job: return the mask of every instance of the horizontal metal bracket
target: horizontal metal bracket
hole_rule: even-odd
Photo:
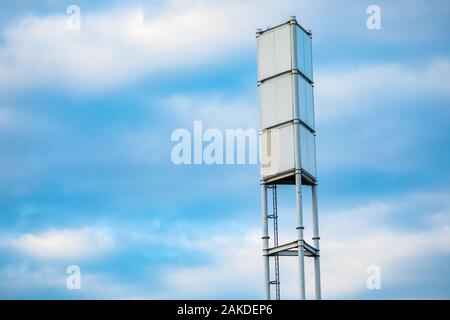
[[[265,184],[267,185],[274,184],[278,184],[295,185],[295,177],[296,169],[291,169],[284,172],[279,173],[275,175],[263,177],[261,180],[261,184]],[[317,185],[317,179],[310,175],[309,173],[302,169],[301,171],[302,181],[302,185],[307,185],[311,186],[313,185]]]
[[[298,256],[298,240],[280,245],[275,247],[269,248],[268,248],[266,256],[267,255],[272,256],[276,255],[281,256]],[[318,250],[304,241],[302,246],[304,251],[305,256],[312,257],[320,256],[319,255],[319,250]]]

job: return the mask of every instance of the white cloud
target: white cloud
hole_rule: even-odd
[[[72,290],[68,289],[66,284],[68,275],[66,272],[68,265],[64,264],[37,264],[22,262],[18,264],[11,264],[3,266],[0,270],[0,298],[13,299],[42,299],[45,292],[58,292],[57,299],[96,299],[142,299],[147,297],[145,294],[145,288],[140,287],[141,282],[131,283],[126,283],[119,281],[109,274],[90,272],[88,268],[84,268],[83,264],[78,265],[80,268],[81,286],[80,290]]]
[[[317,118],[320,122],[341,120],[350,116],[365,114],[369,112],[377,112],[381,109],[392,107],[392,102],[402,102],[394,104],[398,108],[412,108],[411,104],[405,104],[405,101],[412,101],[418,98],[423,99],[433,97],[450,97],[450,62],[449,58],[428,59],[419,65],[412,65],[396,63],[389,63],[354,66],[327,69],[321,69],[317,71],[315,95],[316,95],[316,112]]]
[[[169,113],[179,121],[189,121],[192,126],[194,120],[204,121],[204,128],[210,127],[223,129],[232,128],[240,128],[245,129],[252,128],[256,128],[258,124],[258,114],[257,101],[252,101],[253,97],[240,96],[234,99],[226,96],[224,92],[220,94],[208,94],[193,96],[185,96],[179,95],[171,96],[164,100],[163,104],[167,109]]]
[[[0,297],[5,298],[13,298],[17,295],[29,293],[32,290],[40,290],[41,292],[47,289],[64,288],[65,282],[65,270],[63,267],[58,273],[58,269],[54,266],[40,266],[36,268],[26,263],[19,263],[21,264],[4,265],[0,270]]]
[[[55,15],[25,17],[7,26],[3,33],[3,42],[0,48],[0,86],[3,90],[50,85],[54,88],[68,90],[83,90],[88,92],[120,86],[147,74],[211,64],[233,57],[244,50],[255,50],[254,32],[256,28],[280,23],[296,12],[303,25],[317,29],[316,43],[323,49],[335,41],[337,31],[364,44],[370,41],[365,24],[365,8],[349,5],[345,16],[341,15],[342,4],[320,1],[313,2],[285,0],[277,1],[205,1],[180,1],[172,0],[156,4],[107,8],[102,11],[89,11],[81,6],[81,30],[67,30],[67,17],[64,11]],[[405,40],[405,33],[416,35],[423,27],[417,30],[392,21],[390,32],[380,32],[380,39],[390,39],[398,44]],[[409,11],[408,19],[415,21],[429,7],[421,4]],[[400,8],[385,4],[383,8],[390,14],[405,14]],[[386,74],[396,76],[395,67]],[[387,71],[374,69],[369,74]],[[430,39],[422,35],[413,39]],[[406,31],[398,36],[398,30]]]
[[[209,263],[196,266],[174,267],[168,267],[163,274],[164,286],[162,290],[165,297],[178,298],[232,297],[262,297],[262,263],[260,243],[260,236],[254,229],[238,234],[221,234],[209,237],[202,237],[188,241],[184,238],[182,246],[188,250],[204,252],[208,257]]]
[[[332,297],[347,296],[367,290],[364,284],[367,278],[366,269],[368,265],[377,265],[381,267],[382,279],[387,287],[401,286],[408,277],[413,278],[408,272],[408,263],[412,257],[420,266],[422,258],[429,258],[435,255],[448,255],[450,251],[450,224],[440,223],[435,223],[432,218],[436,215],[450,217],[450,205],[448,192],[434,194],[426,193],[413,193],[390,199],[385,199],[335,211],[326,211],[322,212],[323,217],[321,222],[323,239],[322,244],[324,290]],[[402,213],[407,212],[410,220],[417,219],[418,227],[409,228],[405,226],[409,222]],[[420,275],[416,275],[416,279],[420,279]]]
[[[426,140],[431,141],[435,139],[430,133],[429,123],[418,125],[423,114],[427,114],[431,120],[440,117],[447,112],[448,101],[450,101],[450,57],[425,59],[418,64],[404,63],[382,63],[340,67],[321,68],[317,73],[315,85],[315,111],[316,115],[318,162],[319,173],[337,172],[341,169],[369,169],[384,172],[404,172],[414,170],[424,166],[427,156],[420,151]]]
[[[276,6],[268,6],[269,2],[252,1],[248,2],[236,1],[219,2],[209,1],[191,1],[185,2],[171,1],[159,6],[109,9],[100,13],[85,12],[81,7],[81,30],[67,30],[66,23],[67,18],[64,14],[41,17],[30,16],[11,26],[4,33],[4,44],[0,49],[0,86],[7,89],[50,84],[67,89],[78,89],[91,90],[113,87],[133,80],[140,76],[157,71],[170,70],[216,61],[242,47],[254,42],[254,30],[261,22],[270,21],[269,14],[273,16],[285,11],[286,1],[278,2]]]
[[[442,223],[444,215],[447,220],[450,215],[450,203],[446,201],[442,202],[442,207],[431,209],[436,200],[448,198],[448,193],[438,194],[425,194],[407,194],[396,199],[383,199],[363,205],[355,205],[331,212],[321,212],[322,289],[324,298],[358,297],[362,293],[366,292],[367,266],[372,265],[380,266],[382,274],[382,281],[386,287],[400,287],[415,278],[420,280],[420,276],[408,273],[408,264],[413,257],[419,266],[425,258],[431,258],[436,255],[448,255],[450,251],[450,225]],[[166,289],[161,291],[166,297],[193,298],[239,296],[262,297],[262,269],[260,235],[259,229],[246,230],[241,232],[216,233],[208,238],[197,235],[197,239],[189,240],[183,239],[180,245],[188,250],[206,252],[211,261],[200,265],[184,267],[171,267],[167,269],[164,276]],[[424,224],[420,230],[410,230],[391,223],[402,211],[407,210],[413,215],[414,208],[429,210],[424,212],[424,216],[432,217],[438,214],[440,223]],[[296,258],[281,258],[282,278],[282,296],[286,299],[298,297],[296,265]],[[313,297],[311,265],[308,265],[307,282],[308,296]],[[292,224],[285,219],[283,229],[292,228]]]
[[[448,192],[436,193],[414,193],[392,198],[375,200],[366,204],[347,205],[336,210],[321,209],[322,289],[324,298],[357,298],[366,292],[367,266],[376,265],[381,267],[382,282],[381,297],[385,288],[395,288],[399,298],[411,297],[420,298],[420,294],[411,296],[410,292],[402,291],[402,286],[420,286],[421,276],[414,273],[425,261],[450,254],[450,205]],[[193,265],[176,265],[169,263],[161,266],[159,273],[152,269],[147,276],[121,282],[106,270],[100,273],[82,272],[82,297],[101,298],[212,298],[263,298],[260,229],[235,222],[224,223],[214,225],[176,224],[163,233],[158,227],[150,233],[141,234],[133,232],[133,242],[172,245],[185,253],[200,254],[206,258]],[[79,252],[79,259],[87,253],[74,247],[71,240],[81,239],[84,248],[90,247],[90,254],[99,255],[110,242],[95,232],[76,231],[61,232],[49,232],[36,236],[21,236],[14,242],[17,248],[31,254],[30,250],[47,252],[46,258],[67,258],[66,251]],[[15,288],[14,294],[22,294],[25,290],[44,288],[51,290],[64,288],[65,270],[51,265],[31,267],[25,263],[18,266],[6,266],[0,270],[1,281]],[[297,280],[297,266],[295,258],[283,257],[281,261],[282,298],[287,299],[298,297]],[[398,218],[405,212],[419,220],[419,227],[415,229],[407,228],[397,223],[406,221]],[[307,297],[313,297],[313,280],[310,259],[307,258]],[[284,216],[280,227],[281,233],[288,228],[293,229],[291,221]],[[0,293],[7,294],[7,286],[0,286]],[[432,276],[437,281],[444,275],[437,273]],[[157,287],[151,285],[154,277],[158,278]],[[436,297],[443,293],[436,292]]]
[[[112,235],[106,231],[102,230],[97,230],[89,228],[83,228],[81,229],[70,229],[62,230],[54,229],[38,234],[24,234],[14,238],[7,238],[3,240],[3,247],[9,248],[15,250],[29,256],[42,259],[54,259],[71,260],[73,261],[88,258],[97,257],[109,251],[113,248],[114,242]]]

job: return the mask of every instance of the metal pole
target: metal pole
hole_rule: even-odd
[[[301,179],[301,175],[300,170],[296,170],[295,178],[296,186],[296,198],[297,220],[298,247],[298,255],[299,277],[299,281],[300,299],[304,300],[306,296],[305,293],[305,278],[304,255],[304,246],[303,229],[304,231],[302,212],[302,200]]]
[[[315,183],[312,187],[312,211],[313,217],[312,215],[313,233],[313,240],[314,246],[318,252],[318,255],[314,257],[314,262],[315,284],[315,290],[316,300],[321,300],[321,291],[320,268],[320,251],[319,242],[320,238],[319,233],[318,212],[317,191],[317,186]]]
[[[305,300],[305,278],[304,255],[303,221],[302,210],[302,190],[301,162],[300,139],[300,117],[298,107],[298,83],[296,74],[297,73],[297,65],[296,61],[297,51],[296,35],[297,29],[295,16],[292,16],[290,21],[291,33],[291,43],[296,44],[291,46],[292,65],[294,77],[293,78],[293,86],[294,90],[293,99],[294,107],[294,119],[293,124],[294,128],[295,160],[295,178],[296,200],[297,222],[298,246],[299,283],[300,299]]]
[[[263,246],[263,257],[264,271],[265,299],[270,301],[270,281],[269,258],[268,251],[269,245],[268,222],[267,199],[267,187],[265,183],[261,182],[262,206],[263,230],[262,242]]]

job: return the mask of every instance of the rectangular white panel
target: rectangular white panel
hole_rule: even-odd
[[[305,123],[311,128],[314,129],[314,111],[313,92],[313,88],[311,84],[301,76],[298,76],[297,80],[298,90],[298,99],[300,119]]]
[[[306,94],[306,101],[307,111],[307,117],[305,121],[312,129],[315,129],[315,123],[314,104],[314,90],[312,85],[308,83],[307,85]]]
[[[297,51],[297,67],[309,80],[313,81],[312,62],[311,36],[305,32],[301,27],[297,27],[296,31]]]
[[[313,81],[312,56],[312,42],[311,35],[306,32],[299,26],[296,27],[296,44],[293,43],[291,37],[291,28],[290,24],[285,24],[276,28],[264,32],[258,36],[258,80],[260,81],[292,69],[294,59],[297,59],[297,67],[309,80]],[[293,45],[296,45],[297,56],[292,58],[291,51]]]
[[[295,168],[294,146],[294,135],[293,124],[283,126],[265,130],[261,135],[260,145],[262,154],[261,161],[261,176],[266,177],[281,173]]]
[[[293,103],[293,80],[291,74],[287,74],[282,76],[271,79],[262,83],[259,88],[260,100],[260,124],[261,128],[267,128],[293,119],[294,116],[293,111],[294,110]]]
[[[282,172],[296,168],[295,167],[295,156],[294,149],[295,151],[294,138],[294,131],[293,126],[292,124],[284,126],[279,129],[279,159],[278,172]]]
[[[301,163],[302,169],[306,171],[315,178],[316,176],[316,170],[315,147],[315,135],[303,126],[300,126],[300,143]]]
[[[312,85],[299,74],[292,74],[288,73],[274,78],[261,83],[259,87],[260,105],[260,128],[266,128],[271,127],[294,119],[294,93],[293,89],[294,85],[294,76],[297,80],[298,98],[297,103],[299,108],[298,112],[300,119],[314,130],[314,112],[313,89]]]
[[[316,164],[316,154],[315,135],[310,133],[308,142],[309,162],[310,168],[308,171],[313,177],[317,177]]]
[[[290,71],[292,67],[291,46],[291,29],[289,24],[285,24],[281,26],[265,32],[258,36],[258,80],[260,81],[286,71]]]
[[[295,169],[295,149],[294,128],[293,124],[290,124],[266,130],[261,135],[260,145],[262,154],[261,163],[261,176],[267,177]],[[302,169],[309,173],[311,176],[316,177],[315,135],[303,126],[301,124],[300,129],[300,149]]]

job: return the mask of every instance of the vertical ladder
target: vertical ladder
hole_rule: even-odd
[[[278,226],[277,203],[277,185],[272,185],[268,186],[272,191],[272,214],[267,216],[269,219],[273,219],[273,231],[274,235],[273,240],[273,246],[276,247],[278,246]],[[280,289],[279,266],[279,256],[274,254],[274,264],[275,280],[269,282],[271,285],[275,285],[276,300],[280,300]]]

